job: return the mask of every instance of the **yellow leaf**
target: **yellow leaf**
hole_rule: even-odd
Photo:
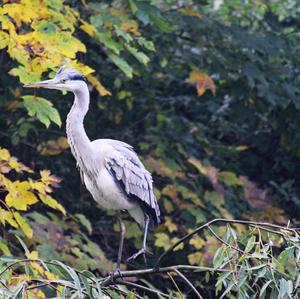
[[[202,254],[199,252],[194,252],[196,253],[189,254],[188,257],[189,264],[194,265],[199,265],[201,262],[202,258]]]
[[[16,221],[15,221],[13,217],[13,213],[11,211],[7,211],[3,209],[0,209],[0,220],[3,225],[5,225],[6,222],[12,226],[12,227],[16,228],[20,227],[19,226]]]
[[[172,232],[177,231],[178,228],[176,224],[173,222],[172,221],[170,217],[165,217],[164,222],[164,224],[167,228],[169,232]]]
[[[216,91],[216,87],[214,82],[209,75],[208,75],[197,68],[194,68],[190,73],[188,78],[187,81],[188,82],[196,85],[198,95],[201,96],[204,94],[207,89],[211,90],[214,95]]]
[[[64,207],[60,204],[53,198],[49,195],[38,194],[42,202],[52,208],[61,211],[65,216],[66,214],[66,212]]]
[[[242,145],[238,146],[235,148],[237,151],[244,151],[248,149],[248,146]]]
[[[14,212],[14,217],[17,222],[24,233],[29,239],[31,239],[33,235],[33,232],[31,228],[26,221],[18,212]]]
[[[48,271],[45,271],[44,275],[45,274],[47,278],[47,279],[52,280],[58,279],[56,278],[58,277],[54,274]]]
[[[66,149],[69,148],[69,145],[66,137],[61,136],[56,140],[50,140],[46,142],[44,142],[38,145],[38,150],[41,155],[55,155],[59,154]]]
[[[80,72],[85,76],[87,76],[92,73],[96,71],[95,70],[87,65],[84,64],[77,61],[77,60],[73,60],[69,62],[68,61],[64,64],[67,66],[69,66],[74,68]]]
[[[198,235],[193,236],[188,243],[197,249],[201,249],[205,244],[205,241]]]
[[[61,179],[54,175],[51,175],[50,171],[48,170],[44,170],[40,171],[40,172],[42,184],[43,183],[47,185],[52,185],[53,187],[57,187],[61,181]]]
[[[201,162],[202,161],[200,161],[197,159],[193,157],[190,157],[188,160],[188,162],[195,166],[198,170],[198,171],[204,175],[207,175],[207,171],[206,167],[203,166]]]
[[[101,83],[98,79],[91,75],[88,75],[87,78],[88,80],[96,89],[102,96],[109,96],[111,95],[110,91],[107,90]]]
[[[160,247],[161,247],[165,250],[166,250],[172,245],[169,237],[166,233],[156,233],[155,235],[156,239],[155,242],[155,246]]]
[[[8,150],[4,148],[0,148],[0,160],[7,161],[9,161],[10,157],[11,157],[9,152]]]
[[[0,49],[2,49],[6,47],[8,45],[9,41],[9,35],[3,31],[0,30]]]
[[[3,253],[4,255],[8,256],[12,256],[12,254],[6,244],[1,241],[1,238],[0,240],[0,249]]]
[[[138,26],[137,22],[133,20],[128,20],[130,21],[126,21],[122,22],[121,27],[121,29],[127,32],[129,32],[133,34],[133,35],[140,36],[141,34],[138,30]]]
[[[18,172],[24,171],[32,173],[33,172],[30,168],[19,162],[18,161],[15,157],[12,157],[7,149],[1,148],[0,149],[0,170],[5,173],[9,172],[9,170],[13,169],[17,171]]]
[[[47,195],[45,194],[50,193],[52,192],[52,190],[49,186],[42,182],[36,181],[30,181],[31,188],[37,191],[42,194],[43,194]]]
[[[39,289],[37,288],[29,290],[27,290],[26,295],[27,297],[28,295],[28,299],[33,299],[40,298],[38,299],[46,298],[45,294]]]
[[[97,31],[97,30],[93,25],[89,24],[86,22],[82,20],[81,21],[83,24],[79,27],[89,35],[92,37],[94,36]]]
[[[152,157],[148,156],[147,158],[146,156],[145,162],[150,169],[158,174],[162,176],[168,177],[173,179],[180,175],[179,174],[179,173],[170,168],[163,160],[159,159],[155,159]]]
[[[26,181],[22,182],[16,181],[9,185],[8,192],[9,192],[6,196],[5,200],[7,204],[9,207],[13,207],[18,210],[26,211],[29,205],[32,205],[39,201],[38,200],[34,193],[30,191],[29,192],[30,187],[30,183]]]
[[[203,19],[203,15],[192,7],[193,6],[188,6],[184,7],[177,10],[182,13],[184,15],[192,16],[196,17],[200,19]]]
[[[223,171],[218,173],[218,179],[226,184],[226,185],[231,186],[243,186],[244,184],[244,182],[241,178],[237,177],[235,173],[227,171]]]
[[[17,27],[20,27],[22,22],[27,23],[29,23],[32,19],[37,17],[38,16],[36,11],[24,9],[24,6],[20,4],[13,3],[11,4],[7,4],[3,6],[3,14],[7,14],[14,20],[17,25]]]
[[[164,198],[163,200],[163,204],[165,209],[168,213],[172,213],[170,212],[174,211],[174,208],[172,203],[168,200]]]
[[[38,251],[31,251],[33,252],[29,252],[25,253],[25,254],[28,259],[35,260],[39,258]]]
[[[174,248],[173,251],[177,251],[184,248],[184,244],[183,242],[181,243]],[[171,244],[173,245],[180,240],[178,239],[180,238],[175,237],[171,239]]]
[[[40,274],[43,275],[45,271],[43,267],[42,267],[40,263],[36,262],[30,262],[30,266],[34,269]],[[39,258],[39,256],[38,251],[34,251],[36,250],[29,252],[25,253],[26,257],[31,260],[38,260]]]

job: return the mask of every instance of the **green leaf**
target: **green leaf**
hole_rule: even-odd
[[[173,30],[172,26],[169,25],[171,24],[166,23],[162,18],[156,15],[151,15],[150,18],[153,23],[160,29],[165,32],[168,33],[172,32]]]
[[[225,260],[226,258],[224,254],[225,248],[223,247],[219,247],[221,248],[218,248],[214,256],[213,261],[213,266],[216,268],[220,266]]]
[[[134,0],[128,0],[129,5],[132,12],[134,15],[136,13],[138,9],[136,4]]]
[[[283,278],[281,278],[280,281],[280,286],[279,298],[292,298],[293,286],[293,282],[290,280],[286,280]]]
[[[243,186],[244,184],[243,180],[237,177],[235,173],[227,171],[223,171],[218,173],[218,178],[219,180],[224,182],[226,185],[231,186]]]
[[[149,41],[143,37],[138,37],[137,40],[138,44],[143,47],[150,51],[155,51],[155,47],[152,41]]]
[[[10,70],[9,73],[10,75],[18,77],[21,82],[25,84],[33,82],[40,81],[41,75],[39,72],[28,72],[25,67],[20,65],[20,66],[17,67]]]
[[[245,250],[246,253],[247,251],[247,253],[251,251],[254,246],[255,246],[256,238],[253,234],[248,240]]]
[[[108,54],[109,58],[113,61],[116,66],[118,67],[124,72],[127,77],[132,78],[133,76],[133,70],[131,66],[124,60],[118,56],[113,54]]]
[[[128,45],[126,45],[126,49],[141,63],[145,65],[147,65],[150,60],[150,58],[142,52],[140,52],[135,48]]]
[[[80,222],[87,230],[90,236],[92,233],[92,227],[91,222],[87,219],[85,215],[77,213],[76,215],[75,213],[75,216]]]
[[[270,284],[271,283],[274,281],[270,280],[269,281],[265,283],[261,289],[259,296],[259,298],[262,298],[265,294],[266,290]]]
[[[131,42],[133,39],[131,35],[117,26],[114,26],[117,36],[119,36],[123,38],[127,43]]]
[[[114,52],[115,54],[119,54],[120,52],[123,48],[123,46],[119,43],[112,39],[107,33],[103,32],[97,32],[95,37],[101,42],[108,48]]]
[[[24,105],[28,112],[28,115],[32,117],[34,116],[38,118],[48,129],[49,126],[51,121],[58,125],[60,128],[61,124],[61,121],[60,116],[58,112],[53,106],[53,104],[49,101],[41,97],[38,97],[30,95],[27,95],[22,97],[24,101]]]
[[[76,288],[78,292],[80,297],[78,298],[82,299],[81,298],[83,299],[84,297],[83,292],[82,294],[82,289],[80,279],[75,270],[61,262],[57,260],[55,262],[63,268],[70,276],[72,278]]]

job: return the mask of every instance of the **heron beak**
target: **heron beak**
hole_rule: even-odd
[[[58,80],[52,79],[48,80],[42,81],[26,84],[25,83],[24,87],[29,88],[55,88],[56,86],[59,82],[56,81]]]

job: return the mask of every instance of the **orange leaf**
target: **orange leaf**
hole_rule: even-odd
[[[201,96],[204,94],[207,89],[211,90],[211,91],[214,95],[216,91],[216,87],[214,82],[209,75],[203,72],[197,68],[194,68],[190,73],[188,78],[187,81],[188,82],[196,85],[198,95]]]
[[[111,95],[110,91],[107,90],[101,83],[97,78],[89,74],[87,77],[88,80],[96,89],[102,96],[109,96]]]

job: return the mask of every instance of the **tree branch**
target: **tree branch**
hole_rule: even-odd
[[[278,234],[283,236],[285,235],[281,232],[276,230],[282,230],[297,233],[297,230],[300,230],[300,228],[293,228],[285,227],[274,224],[259,222],[250,221],[242,220],[228,219],[220,218],[216,218],[204,224],[185,236],[180,239],[166,250],[163,254],[160,255],[155,264],[154,268],[159,268],[162,260],[167,255],[171,252],[180,244],[190,239],[190,238],[204,229],[215,223],[222,222],[228,223],[232,223],[248,225],[256,227],[258,227],[263,230],[270,231],[269,227],[270,228],[276,229],[275,230],[271,230],[272,233]]]
[[[177,298],[172,296],[171,298],[169,294],[166,294],[160,291],[151,289],[151,288],[146,287],[132,282],[121,280],[117,280],[118,284],[121,284],[130,286],[141,289],[150,293],[162,296],[163,297],[174,299],[178,299]]]

